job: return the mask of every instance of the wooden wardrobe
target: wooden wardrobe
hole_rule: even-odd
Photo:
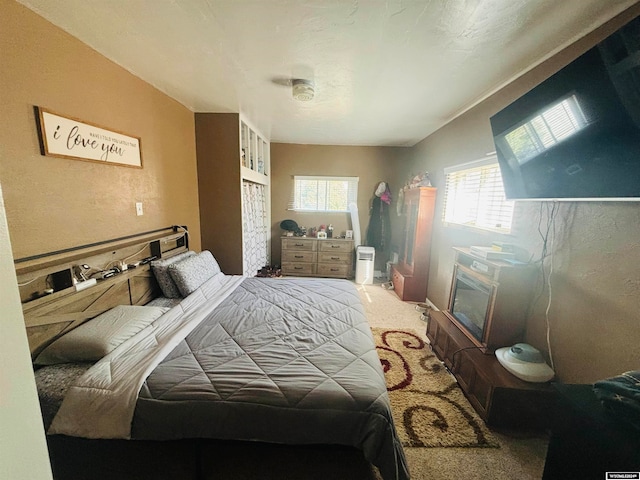
[[[396,294],[404,301],[424,302],[427,297],[431,243],[431,236],[437,189],[432,187],[419,187],[404,189],[404,205],[402,217],[403,227],[398,262],[391,267],[391,279]]]

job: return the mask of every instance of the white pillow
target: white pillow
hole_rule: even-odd
[[[186,297],[198,288],[214,275],[221,272],[219,265],[209,250],[204,250],[198,254],[188,258],[178,263],[175,263],[168,266],[168,271],[176,285],[182,296]]]
[[[88,321],[64,335],[45,348],[38,356],[34,362],[38,365],[49,365],[61,363],[95,361],[99,360],[125,341],[143,329],[170,309],[162,307],[119,305]]]

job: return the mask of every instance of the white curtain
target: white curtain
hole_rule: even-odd
[[[268,241],[267,233],[268,228],[267,221],[267,209],[266,187],[260,184],[244,181],[243,187],[243,273],[247,276],[255,276],[258,271],[269,263],[269,257],[267,249]]]

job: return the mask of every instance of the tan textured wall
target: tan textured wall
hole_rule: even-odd
[[[549,315],[551,346],[557,374],[562,381],[570,383],[587,383],[639,367],[640,349],[640,269],[640,203],[611,202],[559,202],[555,240],[548,246],[553,253],[552,297]],[[510,85],[415,146],[405,167],[410,170],[428,169],[435,186],[443,190],[444,180],[443,167],[480,159],[494,149],[489,120],[491,116],[638,14],[640,7],[636,6],[634,11],[598,30]],[[439,308],[446,308],[453,269],[453,246],[489,245],[493,239],[511,242],[526,250],[535,260],[540,258],[542,243],[538,228],[541,220],[543,230],[551,203],[517,201],[513,236],[504,236],[445,226],[441,223],[443,195],[438,196],[428,296]],[[537,302],[528,322],[527,341],[546,352],[545,310],[549,299],[547,288]],[[547,275],[551,264],[545,263]]]
[[[0,110],[3,114],[0,132],[0,180],[3,186],[8,220],[14,255],[18,258],[177,224],[190,226],[192,247],[200,249],[200,241],[194,123],[194,115],[186,108],[24,7],[11,0],[0,0],[0,10],[3,20],[0,36]],[[141,138],[144,169],[137,169],[43,156],[40,153],[33,105]],[[143,201],[144,216],[136,216],[135,204]]]
[[[198,162],[199,201],[202,238],[202,248],[209,250],[214,254],[223,272],[230,274],[243,275],[242,216],[242,191],[239,152],[240,138],[239,115],[234,113],[213,114],[209,113],[197,113],[195,117],[196,127],[196,147]]]
[[[320,214],[291,212],[287,209],[293,186],[293,175],[359,176],[358,197],[358,207],[362,240],[364,245],[369,221],[369,210],[376,186],[381,181],[387,182],[391,188],[393,200],[391,220],[393,224],[396,195],[399,187],[396,178],[400,159],[406,149],[386,147],[332,146],[271,143],[272,237],[272,263],[279,264],[281,256],[281,245],[280,238],[282,231],[279,226],[283,219],[293,219],[301,226],[311,227],[332,223],[335,235],[343,235],[345,230],[352,228],[350,215],[346,213]],[[383,268],[387,259],[382,255],[376,254],[376,269]]]

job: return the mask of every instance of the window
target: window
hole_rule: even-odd
[[[505,201],[504,190],[499,165],[495,156],[493,157],[445,169],[446,180],[445,193],[445,205],[443,211],[443,219],[445,223],[462,225],[491,230],[503,233],[510,233],[514,202]]]
[[[304,212],[345,212],[349,211],[349,203],[357,203],[357,197],[358,177],[301,176],[294,176],[294,189],[289,209]]]

